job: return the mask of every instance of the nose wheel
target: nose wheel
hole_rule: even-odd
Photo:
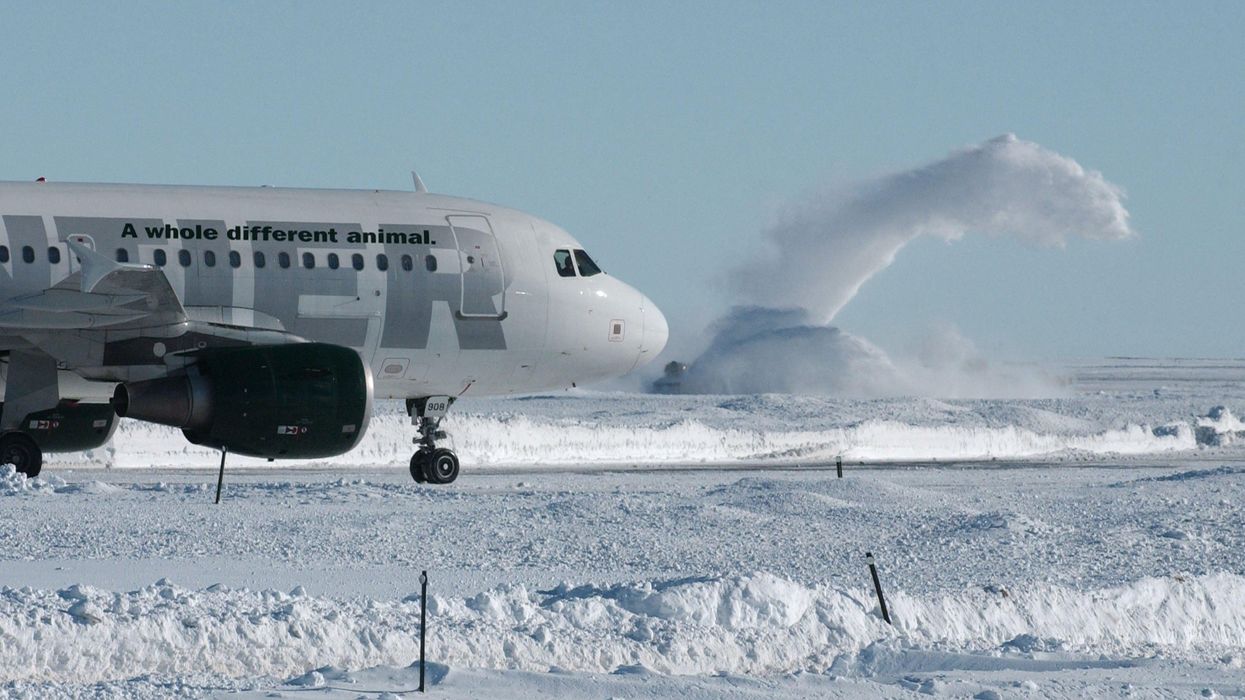
[[[437,448],[430,452],[421,449],[412,456],[410,463],[410,472],[413,479],[418,483],[445,484],[451,483],[456,480],[459,472],[459,461],[454,451],[444,448]]]
[[[418,434],[414,441],[417,448],[410,461],[410,474],[416,483],[449,484],[457,479],[459,472],[459,459],[451,449],[436,447],[436,441],[447,437],[446,433],[438,429],[440,422],[452,401],[447,397],[430,397],[419,399],[407,399],[407,408]]]

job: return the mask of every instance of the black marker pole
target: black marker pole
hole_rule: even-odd
[[[221,452],[221,458],[218,477],[218,481],[215,499],[216,504],[220,504],[221,493],[223,485],[223,477],[227,452],[227,448],[222,447]]]
[[[421,572],[420,580],[421,584],[421,600],[420,633],[419,686],[418,691],[422,693],[425,692],[425,650],[426,626],[426,611],[428,579],[426,570]]]
[[[841,456],[836,457],[837,478],[843,478],[843,473],[842,460]]]
[[[887,623],[893,625],[887,609],[874,558],[871,552],[866,552],[866,560],[870,570],[883,619]]]

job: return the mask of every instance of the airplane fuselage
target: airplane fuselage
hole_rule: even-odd
[[[544,390],[619,375],[660,353],[666,339],[666,319],[644,295],[612,276],[594,273],[579,259],[568,276],[564,258],[581,256],[582,246],[560,228],[523,212],[471,200],[424,193],[310,189],[26,183],[0,183],[0,300],[19,300],[60,284],[81,268],[67,244],[71,239],[119,262],[159,266],[184,306],[187,322],[154,335],[142,329],[100,330],[78,348],[67,342],[55,358],[66,368],[90,380],[106,382],[139,380],[167,372],[173,358],[189,355],[208,337],[196,329],[211,328],[213,339],[234,332],[241,342],[263,342],[265,332],[355,348],[372,370],[376,398],[497,394]],[[47,312],[6,302],[0,315],[0,351],[27,347]]]

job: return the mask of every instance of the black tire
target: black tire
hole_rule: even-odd
[[[426,463],[427,461],[425,452],[421,450],[414,453],[410,461],[410,473],[413,479],[417,483],[424,483],[427,481],[426,472],[427,468]]]
[[[438,484],[449,484],[457,479],[459,472],[459,460],[453,451],[445,448],[439,448],[433,451],[431,458],[427,461],[425,475],[429,483]]]
[[[42,460],[42,452],[33,439],[25,433],[17,432],[10,432],[0,437],[0,465],[7,464],[13,464],[19,472],[30,478],[37,477],[41,470]]]

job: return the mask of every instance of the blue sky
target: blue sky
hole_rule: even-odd
[[[690,356],[704,325],[732,302],[722,276],[759,249],[759,232],[782,202],[824,185],[911,167],[1008,131],[1075,159],[1126,189],[1137,237],[1125,242],[1072,241],[1066,250],[1037,249],[1011,240],[972,236],[954,244],[919,239],[866,285],[835,323],[895,350],[931,323],[953,323],[991,355],[1033,359],[1103,355],[1245,356],[1245,273],[1245,3],[585,3],[269,3],[33,4],[0,8],[0,178],[406,188],[414,166],[434,191],[477,197],[534,212],[567,227],[612,272],[647,292],[671,316],[674,349]]]

